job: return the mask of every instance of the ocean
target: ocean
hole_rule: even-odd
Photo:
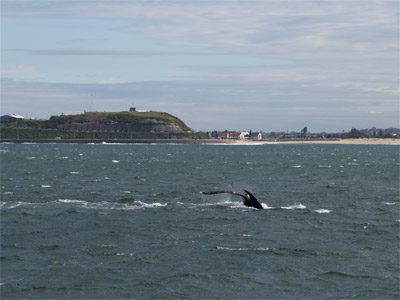
[[[228,145],[72,144],[3,144],[1,148],[1,299],[399,299],[399,229],[400,225],[399,172],[399,145],[323,145],[301,144]],[[228,194],[205,195],[200,192],[240,182],[251,186],[254,195],[265,208],[260,210],[244,206],[239,196]]]

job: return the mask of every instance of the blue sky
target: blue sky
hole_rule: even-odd
[[[306,125],[312,132],[324,131],[335,132],[355,128],[386,127],[399,127],[399,1],[343,0],[305,1],[301,0],[215,1],[146,1],[54,0],[50,1],[30,0],[1,0],[1,114],[15,113],[34,118],[45,118],[63,113],[79,113],[85,111],[121,111],[133,106],[143,110],[166,111],[181,118],[190,127],[196,130],[228,130],[299,131]]]

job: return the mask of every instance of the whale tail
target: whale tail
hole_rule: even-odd
[[[263,209],[262,205],[261,205],[255,197],[248,191],[244,190],[245,192],[249,197],[244,199],[244,205],[251,207],[253,207],[259,209]]]
[[[263,209],[262,205],[261,205],[251,192],[249,192],[250,188],[250,187],[244,184],[239,183],[235,183],[230,186],[224,188],[220,188],[206,192],[200,192],[203,194],[213,194],[228,193],[241,196],[243,200],[244,205],[251,207],[253,207],[259,209]]]

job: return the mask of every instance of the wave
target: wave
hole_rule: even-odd
[[[15,203],[14,202],[10,203],[11,202],[3,202],[1,208],[4,209],[12,209],[20,207],[27,207],[40,206],[44,204],[45,203],[33,203],[27,202],[19,201]]]
[[[375,279],[379,277],[376,277],[367,275],[355,274],[351,274],[343,272],[333,271],[329,271],[322,273],[318,274],[319,276],[328,277],[333,277],[352,278],[356,278],[365,279],[370,278]]]
[[[264,210],[265,209],[276,209],[274,207],[270,207],[265,203],[261,203],[261,204]]]
[[[314,212],[322,214],[323,213],[330,213],[331,211],[332,210],[324,209],[316,209],[318,210],[314,210]]]
[[[87,204],[88,202],[80,200],[76,200],[64,199],[59,199],[58,202],[65,203],[74,203],[83,204]]]
[[[252,248],[242,247],[234,248],[218,246],[215,248],[218,250],[236,251],[267,251],[271,249],[269,248],[262,248],[264,247]]]
[[[132,210],[148,208],[156,208],[163,207],[167,206],[167,203],[161,203],[157,202],[151,203],[147,203],[140,201],[133,201],[133,203],[119,203],[103,201],[99,202],[90,202],[82,200],[66,199],[58,199],[58,200],[47,202],[43,202],[35,203],[18,201],[17,203],[2,202],[0,206],[3,210],[9,210],[19,208],[34,208],[46,206],[51,206],[63,205],[68,206],[68,208],[74,207],[75,208],[95,209],[114,210]]]
[[[288,206],[284,206],[280,208],[282,209],[292,210],[297,209],[306,209],[306,206],[305,206],[300,203],[298,203]]]
[[[166,203],[163,204],[158,202],[152,203],[149,204],[141,201],[134,201],[134,203],[136,203],[145,208],[162,207],[168,206],[167,205]]]
[[[237,208],[242,209],[253,209],[257,210],[256,208],[245,206],[242,201],[222,200],[224,201],[215,202],[211,202],[203,203],[199,204],[191,203],[191,208],[200,207],[205,207],[220,206],[224,206],[235,209]],[[274,209],[273,207],[269,207],[267,204],[263,203],[261,203],[264,209]],[[179,202],[178,202],[177,204],[184,204]]]

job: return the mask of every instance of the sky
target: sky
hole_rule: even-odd
[[[137,109],[168,112],[180,118],[193,130],[299,131],[306,126],[310,132],[340,132],[352,129],[400,127],[399,46],[399,2],[387,0],[256,0],[239,1],[235,0],[149,0],[145,1],[123,0],[106,1],[102,0],[1,0],[1,16],[0,115],[14,113],[30,118],[48,118],[53,115],[80,113],[87,111],[125,111],[132,107]]]

